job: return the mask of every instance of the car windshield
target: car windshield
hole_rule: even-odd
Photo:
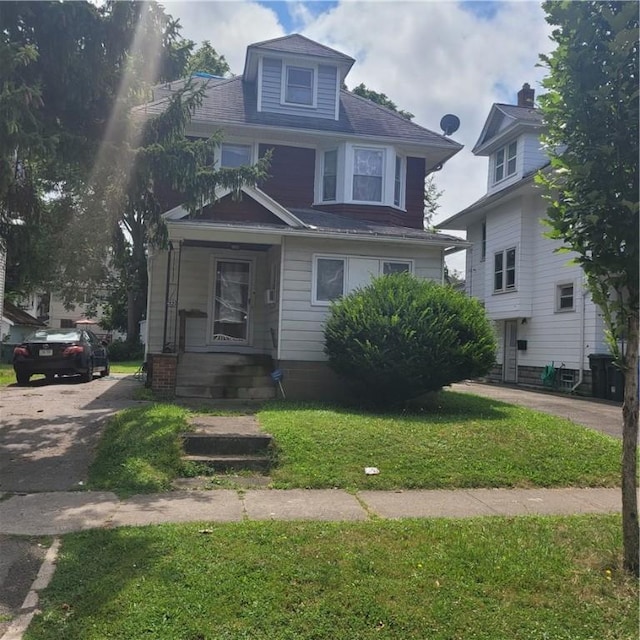
[[[80,333],[75,330],[40,330],[33,333],[26,338],[25,342],[73,342],[80,340]]]

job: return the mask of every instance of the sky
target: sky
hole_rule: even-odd
[[[494,102],[515,103],[517,93],[526,81],[540,94],[545,69],[539,65],[539,55],[552,50],[551,31],[540,3],[527,0],[498,1],[416,0],[406,2],[399,0],[278,1],[232,0],[177,0],[162,3],[169,14],[180,20],[182,36],[198,43],[208,39],[218,53],[225,56],[234,74],[242,74],[246,50],[249,44],[293,33],[298,33],[353,57],[356,61],[345,81],[349,89],[363,82],[368,88],[386,94],[399,108],[413,113],[415,123],[439,133],[441,116],[451,113],[459,117],[461,126],[451,137],[465,147],[434,176],[438,189],[443,191],[435,221],[450,217],[485,194],[487,183],[487,159],[471,153],[491,107]],[[451,256],[447,261],[451,269],[464,270],[464,253]]]

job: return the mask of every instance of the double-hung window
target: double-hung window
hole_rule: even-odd
[[[352,197],[354,201],[371,202],[381,202],[383,196],[384,152],[382,149],[360,148],[354,148],[353,153],[353,184]]]
[[[497,183],[505,178],[515,174],[516,170],[517,150],[517,141],[513,141],[513,142],[497,151],[495,157],[494,182]]]
[[[396,156],[395,163],[394,188],[394,205],[400,208],[402,201],[402,169],[403,161],[400,156]]]
[[[574,287],[573,283],[564,283],[556,286],[556,311],[560,312],[565,311],[574,311]]]
[[[510,291],[515,289],[516,267],[516,248],[511,248],[494,254],[494,292],[501,292]]]
[[[321,257],[317,257],[315,267],[315,276],[313,284],[313,301],[320,303],[327,303],[342,296],[345,290],[346,258]]]
[[[337,193],[337,150],[332,150],[324,152],[323,167],[322,201],[335,201]]]
[[[294,66],[286,66],[286,83],[284,95],[284,102],[289,104],[304,105],[312,106],[314,102],[314,69]]]
[[[252,150],[251,145],[247,145],[226,143],[222,143],[221,148],[221,155],[220,166],[222,167],[235,168],[252,164]]]

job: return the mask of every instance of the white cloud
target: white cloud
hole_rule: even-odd
[[[549,52],[549,29],[539,2],[502,2],[497,4],[489,17],[478,17],[478,11],[466,9],[456,2],[344,1],[320,15],[316,5],[311,11],[300,2],[292,2],[288,11],[298,30],[309,37],[354,57],[357,61],[346,80],[349,88],[363,82],[370,88],[388,95],[400,108],[414,113],[416,123],[438,132],[440,119],[445,113],[454,113],[461,119],[461,128],[451,137],[465,145],[465,149],[451,159],[436,177],[438,187],[444,191],[437,219],[448,217],[483,195],[486,190],[487,159],[474,157],[470,151],[477,139],[493,102],[515,102],[517,92],[525,81],[537,90],[545,70],[536,67],[539,53]],[[184,24],[183,35],[197,41],[209,39],[218,52],[224,54],[235,73],[242,73],[246,45],[285,34],[284,28],[278,22],[275,10],[252,2],[167,2],[167,10]],[[461,254],[449,263],[461,270],[464,262]]]

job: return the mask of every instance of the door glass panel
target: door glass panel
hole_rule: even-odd
[[[248,337],[250,266],[248,262],[217,261],[216,268],[213,337],[213,341],[227,341],[246,342]]]

